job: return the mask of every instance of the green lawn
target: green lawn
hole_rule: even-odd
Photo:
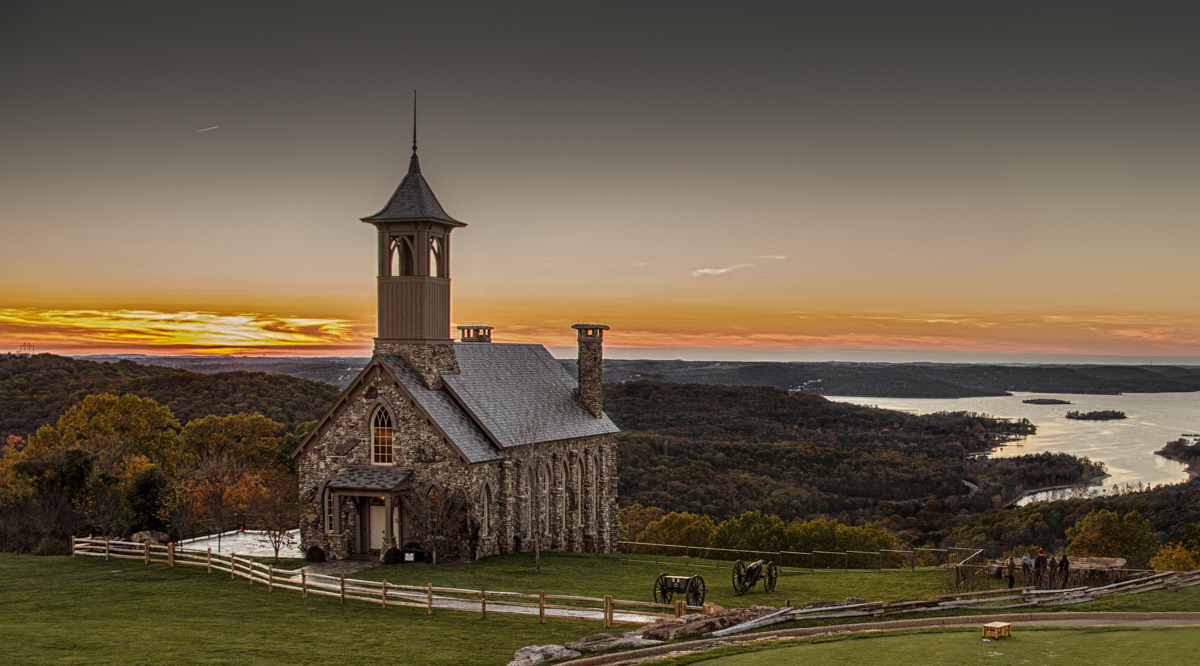
[[[237,664],[325,664],[349,658],[378,658],[394,663],[455,664],[506,664],[518,647],[534,644],[562,643],[604,630],[599,622],[553,619],[540,626],[534,617],[491,614],[485,620],[473,613],[439,610],[431,616],[420,610],[350,601],[343,607],[334,599],[280,590],[268,593],[264,586],[191,567],[89,558],[38,557],[0,554],[0,662],[25,664],[170,663]],[[661,569],[673,574],[689,573],[680,567],[626,562],[617,558],[546,553],[542,573],[533,573],[530,555],[501,556],[456,566],[404,565],[374,568],[358,576],[391,582],[526,592],[547,591],[648,601],[652,582]],[[780,604],[787,598],[795,605],[857,596],[874,601],[929,597],[940,593],[941,575],[933,570],[801,574],[782,577],[774,595],[763,594],[760,586],[744,597],[733,598],[727,570],[697,569],[713,589],[709,598],[723,605]],[[1199,587],[1180,592],[1161,591],[1054,609],[1062,611],[1137,611],[1200,610]],[[931,617],[925,613],[898,617]],[[790,622],[780,628],[805,625]]]
[[[938,664],[1084,664],[1100,666],[1130,666],[1197,663],[1196,645],[1200,638],[1200,627],[1142,629],[1114,628],[1063,629],[1045,628],[1015,628],[1012,637],[983,643],[978,629],[935,630],[829,637],[735,647],[659,662],[664,665],[700,664],[704,666],[763,666],[792,663],[819,666],[827,664],[887,664],[891,666]]]
[[[827,572],[781,575],[774,593],[766,594],[760,584],[741,597],[734,597],[729,570],[623,560],[618,557],[555,553],[542,554],[542,572],[535,573],[532,553],[487,558],[470,564],[452,565],[404,564],[379,567],[353,575],[358,578],[410,585],[493,589],[503,591],[536,593],[540,590],[553,593],[600,597],[608,593],[617,599],[652,602],[653,584],[659,573],[703,576],[708,589],[707,600],[728,607],[759,605],[781,606],[787,601],[798,607],[814,601],[839,601],[852,595],[874,601],[927,598],[940,594],[941,577],[938,571],[928,569],[877,572],[873,571]]]
[[[196,568],[88,558],[40,557],[0,554],[0,662],[15,664],[327,664],[360,661],[378,663],[464,664],[506,664],[517,648],[533,644],[562,643],[603,630],[598,622],[553,619],[540,626],[534,618],[492,614],[482,621],[477,614],[437,610],[431,617],[421,610],[350,602],[341,607],[336,599],[313,596],[302,600],[298,593],[283,591],[267,592],[265,587]]]

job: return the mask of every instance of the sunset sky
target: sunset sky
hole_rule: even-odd
[[[470,226],[453,232],[451,272],[454,322],[490,324],[498,342],[538,341],[571,354],[572,322],[606,322],[608,356],[690,358],[858,358],[866,352],[905,352],[895,358],[1044,358],[1077,355],[1200,362],[1200,43],[1195,3],[762,3],[732,2],[486,3],[116,2],[7,2],[0,9],[0,170],[0,353],[27,342],[56,353],[173,353],[368,354],[374,333],[375,231],[358,220],[383,207],[407,168],[413,89],[419,90],[421,167],[447,212]]]

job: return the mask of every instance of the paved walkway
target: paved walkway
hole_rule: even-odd
[[[274,557],[275,553],[264,533],[257,531],[240,532],[236,530],[232,530],[223,534],[184,541],[179,545],[184,549],[204,552],[210,547],[213,553],[219,553],[227,555],[231,553],[247,557]],[[298,558],[303,557],[303,553],[297,546],[280,548],[279,556],[283,558]],[[299,544],[298,531],[291,532],[295,544]]]

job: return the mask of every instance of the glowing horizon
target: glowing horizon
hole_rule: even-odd
[[[940,352],[1005,355],[1200,356],[1200,324],[1191,319],[1138,315],[1050,315],[1023,313],[1002,313],[990,316],[953,314],[849,314],[741,309],[731,319],[729,309],[715,308],[710,312],[666,304],[645,307],[657,315],[651,318],[637,309],[617,304],[596,308],[602,316],[530,320],[537,315],[521,307],[515,314],[495,312],[457,323],[485,323],[495,326],[494,341],[544,344],[549,347],[568,348],[575,344],[571,323],[607,323],[613,327],[606,337],[607,349],[642,350],[677,349],[782,352],[837,351]],[[34,344],[38,350],[64,354],[147,354],[152,355],[261,354],[301,356],[369,355],[374,334],[373,319],[317,318],[241,312],[121,310],[47,310],[0,308],[0,337],[13,352],[22,343]],[[474,309],[479,316],[487,309],[478,305]]]

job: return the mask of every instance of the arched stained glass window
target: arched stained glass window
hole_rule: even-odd
[[[393,429],[391,415],[386,409],[380,408],[375,413],[372,424],[373,446],[373,464],[393,464]]]

